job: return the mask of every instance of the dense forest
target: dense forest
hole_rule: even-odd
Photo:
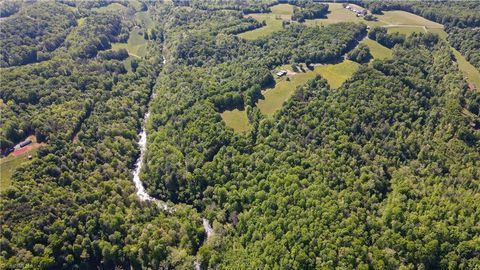
[[[0,22],[2,56],[0,83],[0,145],[3,153],[31,134],[44,144],[29,162],[15,170],[10,188],[0,191],[0,269],[193,269],[307,269],[476,269],[480,263],[480,93],[469,89],[446,41],[434,34],[414,33],[409,37],[360,23],[338,23],[325,26],[308,26],[294,21],[271,35],[254,40],[245,40],[235,35],[264,25],[243,15],[253,12],[266,12],[277,2],[293,4],[296,14],[305,19],[327,11],[325,5],[306,1],[224,1],[176,0],[171,3],[144,1],[59,1],[55,2],[21,3]],[[268,118],[256,107],[265,89],[280,82],[273,71],[285,66],[340,63],[346,58],[362,65],[341,87],[334,89],[320,75],[295,89],[292,96],[274,116]],[[478,31],[452,22],[448,41],[478,67]],[[146,113],[147,146],[140,177],[149,195],[167,203],[173,211],[165,211],[153,202],[139,200],[131,174],[140,155],[139,136]],[[244,109],[252,129],[240,135],[222,121],[220,113],[234,109]],[[366,36],[393,50],[392,59],[373,60],[368,46],[358,43]],[[473,21],[475,7],[455,2],[452,6],[466,22]],[[132,33],[145,44],[145,56],[139,57],[131,54]],[[113,3],[126,7],[125,12],[99,10]],[[202,218],[213,224],[213,235],[207,238]],[[137,17],[148,16],[150,25],[139,22]],[[426,3],[418,3],[422,10],[433,10]],[[379,6],[380,11],[393,7]]]

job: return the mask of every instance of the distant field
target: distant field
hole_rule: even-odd
[[[314,78],[318,74],[319,74],[328,81],[332,89],[337,88],[343,84],[346,80],[350,78],[360,65],[352,61],[347,60],[338,64],[329,64],[316,66],[313,71],[309,70],[303,73],[298,73],[289,77],[289,81],[284,77],[278,80],[274,88],[270,88],[262,92],[264,99],[260,99],[257,104],[257,106],[264,115],[271,116],[283,106],[284,102],[288,100],[293,94],[297,86],[303,85],[309,80]]]
[[[126,7],[118,3],[112,3],[106,6],[95,9],[94,10],[101,13],[116,12],[120,12],[125,10],[126,8]]]
[[[408,12],[402,11],[384,11],[384,15],[376,15],[380,21],[387,25],[394,25],[398,26],[402,25],[409,26],[424,26],[428,28],[443,28],[443,25],[437,23],[426,19],[422,17]]]
[[[146,41],[143,36],[143,32],[142,29],[135,28],[130,33],[130,35],[127,43],[113,43],[112,45],[112,49],[115,49],[126,48],[130,54],[139,57],[143,57],[146,53]]]
[[[377,21],[378,22],[364,20],[362,17],[358,17],[351,11],[344,8],[341,3],[328,3],[329,7],[329,13],[326,19],[322,19],[306,20],[305,24],[310,26],[317,25],[325,25],[337,23],[342,22],[362,22],[370,26],[380,26],[384,24],[384,23]],[[355,6],[356,8],[361,9],[361,7]]]
[[[372,55],[374,59],[381,59],[379,60],[392,58],[392,50],[386,47],[385,47],[377,42],[368,38],[366,38],[361,42],[368,46]]]
[[[223,120],[226,124],[227,126],[232,128],[238,133],[243,133],[247,132],[251,129],[246,112],[245,110],[239,111],[241,110],[236,109],[231,111],[226,111],[220,114]]]
[[[410,26],[408,27],[388,27],[387,30],[388,33],[392,33],[397,32],[401,34],[405,34],[407,36],[413,33],[425,33],[425,30],[423,26]]]
[[[279,31],[283,29],[282,25],[282,21],[290,19],[291,15],[293,12],[293,6],[288,4],[280,4],[271,7],[272,13],[259,13],[249,14],[244,17],[251,17],[255,19],[260,22],[264,21],[266,22],[266,26],[256,29],[239,34],[238,36],[245,39],[252,40],[257,39],[261,37],[267,36],[275,32]]]
[[[11,185],[11,178],[15,170],[25,164],[29,161],[28,156],[30,155],[34,155],[42,145],[35,143],[25,147],[29,147],[27,151],[16,156],[15,157],[12,153],[6,157],[0,159],[0,191],[3,191]]]

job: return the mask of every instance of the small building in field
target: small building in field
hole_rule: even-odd
[[[285,76],[287,73],[287,71],[283,70],[280,71],[275,74],[279,77]]]
[[[21,142],[16,145],[15,145],[14,149],[18,149],[23,147],[32,143],[32,140],[29,138],[25,139],[25,140]]]

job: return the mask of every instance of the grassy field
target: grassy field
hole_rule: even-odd
[[[238,35],[239,37],[250,40],[258,39],[258,38],[266,36],[283,29],[282,25],[282,21],[290,19],[291,15],[293,12],[293,6],[288,4],[280,4],[271,7],[271,13],[259,13],[249,14],[245,17],[251,17],[255,19],[260,22],[265,21],[266,25],[263,27],[242,33]]]
[[[328,81],[329,85],[334,89],[340,87],[345,81],[349,79],[360,66],[360,64],[349,60],[346,60],[338,64],[329,64],[317,66],[315,67],[314,72],[317,74],[319,74]]]
[[[366,38],[361,42],[368,46],[372,55],[374,59],[380,59],[380,60],[384,59],[388,59],[392,58],[392,50],[386,47],[385,47],[377,42],[368,38]]]
[[[147,41],[143,38],[143,33],[141,29],[137,28],[134,28],[130,33],[130,35],[127,43],[113,43],[112,45],[112,49],[115,49],[126,48],[131,55],[139,57],[143,57],[146,53],[146,45]]]
[[[402,11],[384,11],[384,15],[376,15],[378,18],[378,20],[386,25],[392,25],[399,26],[403,25],[408,26],[424,26],[428,28],[443,28],[443,25],[426,19],[422,17],[408,12]]]
[[[305,24],[310,26],[319,25],[327,25],[342,22],[362,22],[370,26],[380,26],[385,24],[377,20],[377,22],[364,20],[362,17],[358,17],[351,11],[344,8],[341,3],[328,3],[329,7],[329,13],[326,19],[320,19],[306,20]],[[363,9],[361,7],[355,6],[359,9]]]
[[[413,33],[425,33],[425,30],[423,26],[414,26],[404,27],[398,26],[400,27],[387,27],[387,31],[388,33],[392,33],[397,32],[401,34],[405,34],[407,36]]]
[[[28,156],[33,155],[37,152],[41,144],[36,144],[28,146],[32,148],[24,153],[14,156],[11,153],[9,156],[0,159],[0,191],[3,191],[11,185],[11,178],[15,170],[23,165],[29,161]]]
[[[297,86],[305,84],[308,80],[312,79],[319,74],[328,81],[332,89],[341,86],[346,80],[350,78],[360,65],[351,61],[347,60],[338,64],[329,64],[316,66],[313,71],[309,70],[303,73],[298,73],[294,75],[288,76],[289,80],[285,77],[278,79],[274,88],[265,89],[262,93],[265,99],[260,99],[257,104],[257,106],[264,115],[271,116],[283,106],[284,102],[288,100],[293,94]]]
[[[226,111],[220,114],[223,120],[226,124],[227,126],[232,128],[238,133],[245,133],[249,131],[250,131],[251,127],[249,123],[247,115],[245,110],[240,110],[236,109],[231,111]]]
[[[110,13],[119,12],[123,12],[126,8],[126,7],[118,3],[112,3],[106,6],[95,9],[94,10],[100,13],[105,13],[112,12]]]

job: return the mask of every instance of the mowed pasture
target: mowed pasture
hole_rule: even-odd
[[[380,59],[378,60],[388,59],[392,58],[392,50],[378,43],[377,41],[369,39],[370,38],[366,38],[361,42],[364,44],[368,46],[372,55],[374,59]]]
[[[338,88],[353,75],[360,65],[350,60],[346,60],[337,64],[325,64],[315,66],[313,70],[306,70],[306,72],[301,72],[278,79],[277,80],[275,87],[266,89],[262,93],[264,97],[257,102],[257,106],[263,114],[269,117],[273,116],[293,94],[298,86],[305,84],[309,80],[318,75],[326,79],[332,89]]]
[[[260,22],[265,21],[266,25],[260,28],[238,34],[239,37],[249,40],[253,40],[273,34],[275,32],[282,30],[283,28],[282,24],[283,20],[289,20],[293,12],[293,6],[288,4],[280,4],[271,7],[271,13],[253,13],[244,16],[247,17],[251,17]]]
[[[220,114],[222,119],[228,127],[231,127],[236,132],[242,134],[247,132],[250,131],[251,127],[245,110],[233,109],[235,110],[225,111]]]

